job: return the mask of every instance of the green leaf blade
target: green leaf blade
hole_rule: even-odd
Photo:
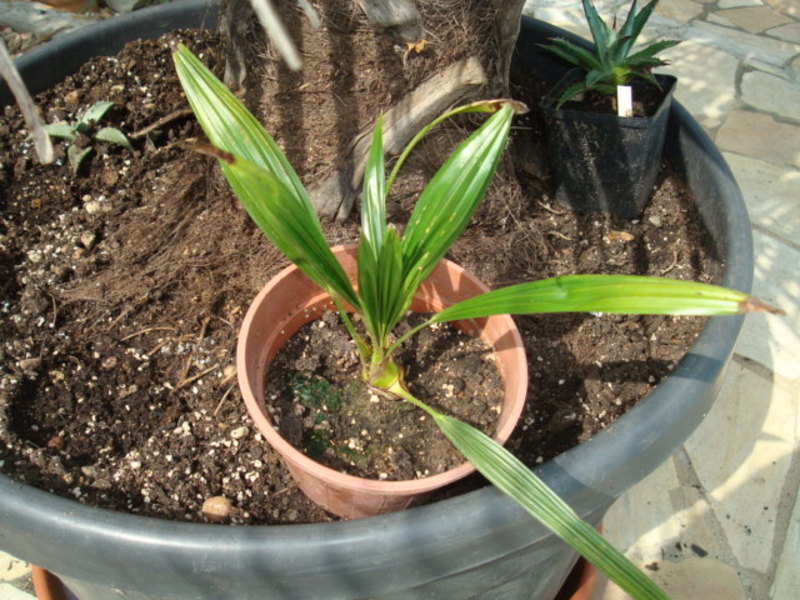
[[[642,600],[668,600],[669,596],[664,592],[592,527],[585,522],[554,492],[520,461],[499,444],[478,430],[456,419],[428,409],[438,426],[458,450],[495,486],[509,496],[531,515],[566,542],[633,597]]]
[[[273,174],[244,158],[226,153],[217,153],[223,173],[248,214],[270,241],[313,281],[331,295],[343,299],[359,310],[360,304],[347,276],[328,246],[315,213],[298,209],[295,192]]]
[[[662,60],[655,58],[655,55],[679,44],[681,40],[661,40],[645,47],[645,48],[627,58],[627,62],[630,64],[635,64],[646,59],[658,61],[658,65],[665,64]]]
[[[83,163],[94,150],[91,146],[85,148],[81,148],[74,145],[70,145],[67,150],[67,155],[70,166],[71,165],[73,172],[77,173]]]
[[[652,0],[636,14],[636,1],[634,0],[625,23],[630,22],[628,29],[627,54],[635,43],[658,3],[658,0]]]
[[[180,43],[173,57],[179,78],[196,118],[213,145],[227,152],[244,158],[270,172],[301,198],[310,205],[306,191],[296,173],[276,143],[254,116],[202,62]]]
[[[82,114],[78,120],[78,125],[87,125],[93,122],[99,122],[105,115],[116,103],[109,101],[99,101],[91,106]]]
[[[505,105],[458,147],[434,176],[420,196],[403,235],[402,242],[404,265],[404,285],[409,295],[413,293],[465,229],[482,198],[496,169],[497,164],[504,149],[514,109]]]
[[[342,268],[329,249],[319,221],[302,183],[275,142],[242,103],[182,44],[173,56],[181,84],[195,115],[215,148],[210,153],[220,159],[222,170],[240,201],[262,231],[282,252],[316,283],[329,293],[343,299],[356,309],[360,308],[358,298]]]
[[[587,71],[594,70],[602,70],[604,67],[602,63],[593,52],[563,39],[555,38],[551,44],[542,46],[552,53],[566,61],[582,68]]]
[[[94,137],[97,140],[110,143],[124,147],[129,150],[134,150],[127,136],[118,129],[113,127],[104,127],[97,131]]]
[[[534,314],[578,312],[629,314],[714,315],[730,315],[745,312],[750,298],[747,294],[716,286],[687,281],[634,276],[596,275],[574,275],[553,278],[507,287],[474,297],[447,308],[433,317],[432,321],[439,322],[475,318],[499,314]]]
[[[556,108],[560,108],[564,104],[573,98],[593,88],[590,85],[587,81],[578,81],[565,89],[560,96],[556,104]]]
[[[376,257],[382,246],[387,225],[385,213],[385,169],[383,153],[382,116],[376,122],[364,177],[361,206],[361,225],[364,241]]]
[[[363,243],[359,245],[358,255],[359,267],[358,275],[362,314],[368,331],[377,349],[384,349],[388,344],[388,335],[403,315],[410,301],[403,293],[402,284],[402,253],[399,235],[392,229],[387,229],[382,245],[376,256]]]
[[[73,141],[78,137],[74,127],[67,124],[48,124],[43,126],[44,131],[51,137],[65,139],[69,141]]]
[[[599,15],[591,0],[582,0],[583,9],[596,47],[598,56],[602,59],[608,52],[608,42],[611,32],[608,27]]]
[[[633,47],[659,0],[652,0],[637,14],[637,1],[633,1],[627,14],[625,21],[620,29],[610,29],[601,18],[590,0],[582,0],[584,13],[595,44],[594,49],[586,50],[563,40],[554,40],[544,47],[561,58],[581,67],[588,73],[601,72],[607,75],[601,83],[587,84],[587,89],[596,90],[603,94],[613,95],[617,85],[627,85],[631,79],[647,72],[652,68],[666,63],[655,58],[655,54],[675,45],[678,41],[667,41],[655,42],[637,54],[629,56]]]

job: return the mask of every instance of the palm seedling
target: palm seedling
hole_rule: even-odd
[[[416,290],[467,226],[492,177],[507,140],[513,114],[522,107],[514,101],[498,100],[469,104],[446,112],[422,129],[399,156],[389,176],[385,175],[381,117],[376,122],[364,179],[361,207],[361,233],[357,251],[358,270],[356,290],[331,252],[309,198],[296,173],[269,134],[224,85],[187,49],[180,45],[174,56],[179,77],[191,106],[210,141],[203,151],[216,157],[235,194],[260,229],[299,269],[331,296],[361,358],[363,380],[372,387],[409,402],[429,414],[455,447],[486,477],[636,598],[666,598],[665,594],[508,451],[485,434],[424,404],[410,393],[403,382],[403,369],[392,357],[401,343],[419,330],[436,323],[504,314],[534,314],[578,311],[635,314],[732,314],[769,308],[742,292],[691,282],[631,276],[564,276],[498,289],[448,307],[397,338],[392,331],[406,313]],[[422,192],[402,235],[386,221],[385,203],[398,172],[414,146],[434,127],[450,116],[470,112],[492,115],[449,156]],[[361,318],[367,335],[358,334],[344,306],[349,305]]]

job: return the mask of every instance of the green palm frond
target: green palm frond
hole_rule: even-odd
[[[536,519],[566,542],[631,596],[640,600],[669,600],[669,596],[591,526],[580,518],[569,506],[526,466],[502,446],[475,428],[454,418],[432,411],[432,416],[435,422],[450,441],[492,484],[510,497]]]
[[[473,318],[499,314],[534,314],[576,312],[627,314],[730,315],[751,311],[755,308],[749,295],[727,288],[689,281],[626,275],[568,275],[510,286],[471,298],[449,307],[433,316],[432,323]]]
[[[358,308],[359,301],[344,271],[329,249],[320,224],[309,198],[298,177],[275,142],[247,109],[186,47],[179,45],[174,57],[177,72],[192,109],[214,148],[210,153],[219,158],[223,172],[235,193],[260,229],[283,253],[324,290]]]
[[[484,195],[504,149],[514,110],[510,105],[504,105],[451,154],[423,191],[418,200],[402,238],[404,266],[404,290],[411,295],[430,273],[466,227]]]
[[[278,146],[254,116],[200,60],[180,43],[173,56],[179,78],[192,110],[212,145],[232,154],[243,157],[269,171],[293,191],[297,201],[310,204],[306,191],[294,170]]]
[[[329,249],[319,221],[303,185],[275,142],[239,100],[187,49],[180,45],[174,56],[179,77],[194,112],[212,144],[194,147],[218,159],[231,187],[255,223],[290,260],[333,297],[361,355],[365,381],[376,387],[393,393],[428,412],[452,443],[493,483],[637,598],[662,599],[667,597],[631,563],[585,523],[524,465],[491,439],[470,426],[435,411],[412,396],[402,384],[402,369],[391,360],[391,353],[414,332],[433,323],[509,313],[528,314],[587,311],[592,312],[638,314],[728,314],[771,309],[743,293],[692,282],[641,277],[580,275],[559,277],[496,290],[453,305],[392,342],[391,332],[408,307],[416,290],[465,229],[482,198],[504,150],[517,102],[501,100],[486,101],[452,109],[426,125],[407,145],[387,179],[385,173],[382,118],[377,120],[367,161],[361,205],[361,235],[358,247],[358,293]],[[470,137],[457,147],[422,192],[402,236],[387,223],[385,201],[398,170],[415,145],[443,119],[466,112],[495,112]],[[605,87],[610,56],[638,35],[656,0],[647,5],[644,17],[626,19],[622,36],[605,26],[589,0],[582,0],[600,51],[596,56],[566,42],[554,42],[555,54],[589,67],[587,78],[566,91]],[[349,303],[363,318],[371,344],[360,338],[341,303]],[[638,66],[649,66],[655,53],[672,43],[663,41],[629,58]],[[617,72],[633,71],[633,76],[650,78],[649,72],[635,69],[629,64],[611,64]]]

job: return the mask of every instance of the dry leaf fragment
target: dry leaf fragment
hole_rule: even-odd
[[[405,50],[403,54],[403,65],[405,65],[409,56],[412,52],[416,54],[422,54],[426,49],[428,44],[426,40],[424,39],[414,42],[407,42]]]
[[[408,54],[412,52],[412,51],[418,54],[422,53],[426,48],[428,42],[424,39],[414,42],[408,42],[406,52]]]
[[[628,232],[622,231],[611,231],[603,237],[604,242],[608,244],[615,243],[620,243],[629,242],[634,240],[634,236]]]

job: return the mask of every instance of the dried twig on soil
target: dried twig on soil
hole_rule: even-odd
[[[669,266],[659,272],[661,273],[659,274],[663,275],[669,272],[677,265],[678,259],[678,253],[677,251],[673,251],[673,259]]]
[[[215,370],[219,368],[220,364],[216,364],[192,376],[181,381],[172,388],[176,391],[181,389],[187,386]]]
[[[562,233],[554,230],[550,231],[548,231],[547,234],[570,242],[574,241],[573,239]]]
[[[555,215],[559,215],[560,216],[565,214],[565,211],[561,210],[557,210],[552,208],[549,203],[545,202],[538,202],[539,206],[548,212],[549,212]]]
[[[179,382],[175,389],[179,389],[184,386],[188,376],[188,374],[193,364],[194,357],[192,352],[188,358],[182,371],[178,379]],[[197,337],[196,340],[198,344],[205,338],[207,327],[210,321],[210,317],[206,317],[203,321],[200,332]]]
[[[126,341],[135,337],[137,337],[153,331],[170,330],[175,330],[175,328],[170,326],[155,326],[153,327],[149,327],[128,335],[122,338],[121,337],[121,341]]]
[[[221,398],[219,402],[211,415],[216,416],[226,400],[236,385],[236,382],[233,382],[227,389]]]
[[[172,112],[153,123],[140,130],[129,135],[129,139],[138,139],[145,136],[149,133],[179,119],[192,116],[192,109],[187,107],[183,109],[179,109]]]

